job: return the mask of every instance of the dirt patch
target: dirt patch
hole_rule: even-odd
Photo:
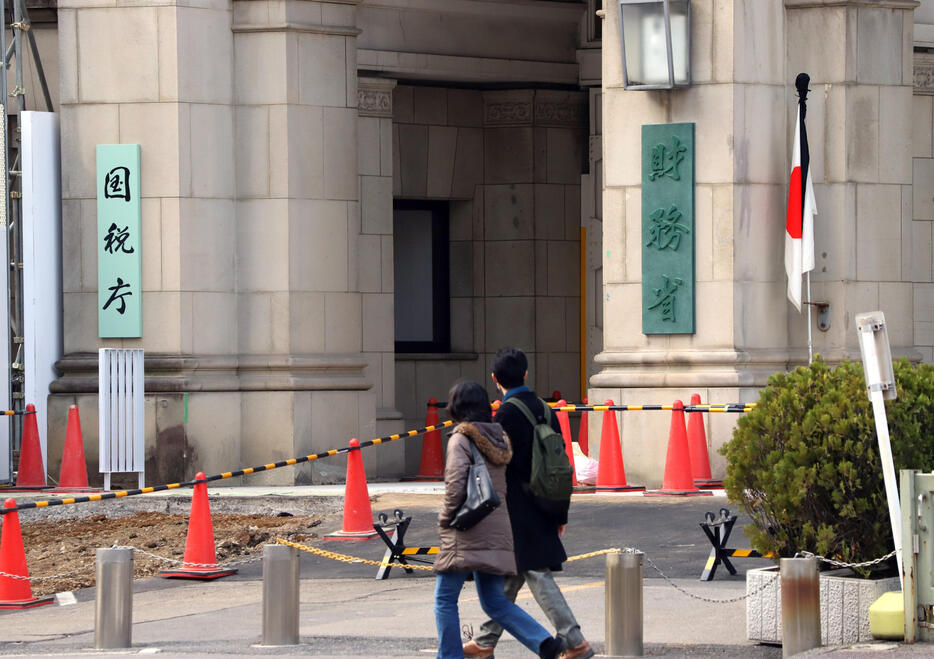
[[[432,493],[428,494],[416,493],[385,493],[374,496],[372,505],[374,513],[384,512],[390,515],[394,509],[400,509],[407,513],[412,509],[426,510],[432,513],[440,512],[443,501],[443,493]]]
[[[85,567],[76,573],[47,580],[32,580],[33,596],[75,590],[94,585],[95,575],[94,563],[96,549],[114,545],[131,546],[165,558],[181,560],[184,555],[188,524],[188,515],[155,512],[142,512],[120,517],[111,517],[101,514],[85,517],[52,521],[20,522],[30,577],[45,577],[70,573]],[[277,536],[298,542],[319,538],[313,529],[321,524],[322,516],[282,513],[278,515],[214,513],[212,519],[218,564],[261,555],[263,545],[273,542]],[[134,578],[150,576],[177,565],[135,552],[134,557]]]

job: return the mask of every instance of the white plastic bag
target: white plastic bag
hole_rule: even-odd
[[[598,461],[593,460],[584,455],[577,443],[573,443],[573,447],[576,477],[579,484],[586,485],[596,485],[598,469]]]

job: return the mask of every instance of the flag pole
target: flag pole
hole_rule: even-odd
[[[807,109],[806,103],[810,78],[807,73],[800,73],[797,77],[795,83],[799,98],[801,130],[804,135],[804,143],[806,146],[806,133],[804,133],[804,121]],[[807,311],[808,361],[810,366],[813,361],[812,316],[810,281],[810,270],[805,272],[806,284],[806,301]],[[810,171],[802,172],[802,201],[806,200]],[[802,157],[808,158],[805,147]]]
[[[810,283],[810,272],[805,272],[806,280],[806,287],[807,299],[806,304],[808,312],[807,316],[808,332],[808,362],[810,366],[813,361],[812,325],[812,309]]]

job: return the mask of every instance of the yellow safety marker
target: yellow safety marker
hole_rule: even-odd
[[[434,555],[438,553],[440,547],[408,547],[402,550],[402,555]]]

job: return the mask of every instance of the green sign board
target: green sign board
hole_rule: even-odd
[[[122,337],[141,337],[142,331],[140,160],[140,145],[97,145],[98,304],[99,336],[103,338]]]
[[[642,325],[644,334],[693,334],[695,330],[695,279],[694,256],[695,231],[694,214],[694,123],[642,125]]]

